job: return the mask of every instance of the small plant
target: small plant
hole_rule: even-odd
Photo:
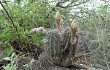
[[[16,65],[17,55],[16,57],[14,53],[10,56],[12,57],[7,57],[3,59],[8,60],[12,61],[7,65],[2,67],[6,70],[16,70]]]

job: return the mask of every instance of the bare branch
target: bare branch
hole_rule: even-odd
[[[75,3],[76,1],[75,2],[74,1],[71,1],[71,3],[68,4],[68,5],[64,6],[61,5],[61,3],[65,3],[65,2],[58,2],[58,5],[57,6],[62,8],[74,7],[74,6],[77,6],[85,3],[88,2],[89,0],[86,0],[86,1],[81,2],[77,4],[73,4],[73,3]],[[72,5],[73,4],[73,5]]]

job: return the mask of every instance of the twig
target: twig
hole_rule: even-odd
[[[12,13],[7,3],[8,2],[4,2],[9,10],[9,11],[11,15],[12,16]],[[13,18],[14,17],[12,17],[12,18]]]
[[[91,52],[83,54],[81,53],[76,55],[72,58],[73,60],[77,58],[85,56],[90,55],[96,52],[100,49],[100,46],[98,47],[94,50]]]
[[[88,69],[88,68],[82,65],[73,64],[71,65],[66,67],[66,68],[75,69]]]
[[[49,16],[55,9],[55,7],[53,7],[50,12],[45,15],[45,19],[49,18]]]
[[[45,19],[47,19],[52,12],[56,10],[54,9],[58,6],[59,6],[60,3],[65,3],[63,2],[57,2],[55,6],[52,8],[50,12],[45,15]]]
[[[84,1],[80,3],[72,5],[71,4],[75,2],[73,1],[69,4],[65,6],[63,6],[60,4],[65,2],[58,2],[58,5],[56,6],[63,8],[73,7],[76,6],[86,3],[88,0]]]
[[[2,6],[6,13],[12,23],[12,24],[16,31],[18,37],[19,37],[18,30],[14,23],[14,22],[10,16],[8,12],[0,0],[1,7]]]

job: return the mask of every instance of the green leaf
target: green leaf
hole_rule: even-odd
[[[6,57],[2,59],[8,60],[11,60],[11,57]]]

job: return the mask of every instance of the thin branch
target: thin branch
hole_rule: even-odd
[[[77,6],[85,3],[88,1],[90,0],[87,0],[80,3],[72,5],[74,3],[78,1],[76,0],[77,1],[73,1],[75,0],[71,1],[72,2],[67,5],[68,6],[63,6],[60,4],[65,3],[65,1],[61,1],[56,3],[56,5],[52,8],[50,12],[45,15],[45,19],[49,17],[50,14],[54,11],[55,11],[55,8],[58,7],[65,8]],[[66,2],[67,2],[67,1],[66,0]]]
[[[58,6],[59,6],[60,3],[65,3],[61,1],[62,2],[57,2],[55,6],[50,10],[50,12],[45,15],[45,19],[49,18],[49,15],[54,11],[56,10],[54,9]]]
[[[4,2],[9,10],[9,11],[11,15],[12,16],[12,13],[7,3],[8,2]],[[12,17],[12,18],[13,18],[14,17]]]
[[[59,2],[57,6],[63,8],[64,8],[72,7],[77,6],[85,3],[90,0],[85,0],[87,1],[84,1],[80,3],[72,5],[74,2],[74,1],[73,1],[67,5],[66,6],[62,6],[61,3],[66,3],[64,2]],[[75,1],[75,2],[76,2],[77,1]]]
[[[47,19],[52,12],[55,11],[55,7],[53,7],[50,12],[45,15],[45,19]]]
[[[72,58],[73,60],[77,58],[79,58],[85,56],[91,55],[96,52],[100,50],[101,47],[99,45],[96,49],[91,52],[87,53],[84,54],[80,53],[76,55]]]
[[[18,30],[14,23],[14,22],[10,16],[8,12],[0,0],[1,7],[2,6],[6,13],[12,23],[12,24],[15,29],[18,36],[19,38],[18,31]]]
[[[80,5],[85,3],[89,0],[86,0],[86,1],[76,4],[69,6],[67,7],[72,7]]]

